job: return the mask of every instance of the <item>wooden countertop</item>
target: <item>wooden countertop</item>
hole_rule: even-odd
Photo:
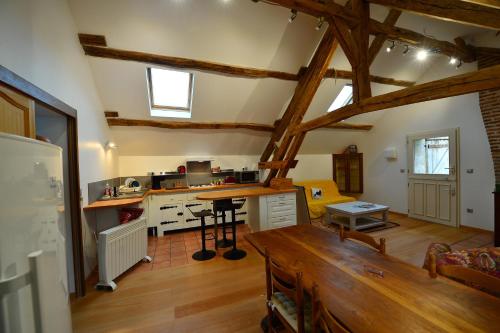
[[[303,282],[305,289],[310,291],[314,283],[318,284],[321,299],[325,306],[352,332],[500,332],[500,299],[443,277],[430,278],[426,270],[406,263],[389,255],[383,255],[368,247],[349,240],[341,241],[338,235],[315,226],[307,225],[300,225],[248,234],[244,236],[262,255],[267,248],[280,265],[303,272]],[[384,272],[382,276],[371,273],[370,269]]]
[[[296,192],[296,188],[292,188],[279,190],[267,187],[259,187],[249,189],[241,189],[221,191],[213,192],[203,193],[195,197],[200,200],[217,200],[237,198],[248,197],[262,196],[269,195],[273,195],[285,193],[291,193]]]
[[[97,209],[119,207],[142,203],[141,202],[148,196],[151,195],[172,194],[181,193],[186,193],[226,189],[236,189],[248,187],[262,187],[262,183],[251,183],[247,184],[229,184],[209,186],[201,187],[197,187],[170,189],[149,190],[141,197],[134,198],[112,199],[113,200],[96,201],[88,205],[83,208],[85,210],[92,210]]]

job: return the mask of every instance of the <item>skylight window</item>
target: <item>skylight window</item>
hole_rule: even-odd
[[[341,90],[340,92],[329,107],[327,112],[330,112],[352,103],[353,91],[352,85],[348,85],[346,84]]]
[[[167,69],[153,68],[148,68],[147,71],[149,90],[151,116],[160,117],[191,118],[192,89],[193,87],[193,74],[186,72]]]

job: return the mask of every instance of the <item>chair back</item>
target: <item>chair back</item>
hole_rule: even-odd
[[[372,237],[364,233],[356,231],[346,231],[342,225],[340,227],[340,238],[343,242],[346,239],[354,239],[358,241],[362,242],[378,250],[381,254],[385,254],[386,250],[385,240],[384,238],[380,238],[379,242],[378,242]]]
[[[430,254],[429,275],[434,278],[439,274],[440,275],[454,280],[498,297],[500,297],[500,279],[482,272],[478,270],[459,265],[436,265],[436,254]]]
[[[312,291],[312,331],[314,333],[345,333],[349,332],[333,315],[322,303],[320,299],[319,294],[318,286],[315,284]]]
[[[293,273],[288,271],[271,258],[267,249],[265,250],[266,268],[266,279],[267,295],[268,309],[273,293],[280,292],[295,303],[297,319],[297,332],[302,333],[305,331],[304,326],[304,307],[302,279],[302,272],[296,272]],[[282,314],[278,313],[277,318],[291,331],[291,326],[284,318]],[[271,317],[272,313],[272,310],[267,312]]]

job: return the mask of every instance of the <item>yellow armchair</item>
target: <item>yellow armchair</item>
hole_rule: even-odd
[[[308,207],[311,219],[316,219],[321,217],[325,214],[326,210],[325,206],[331,204],[343,203],[347,202],[356,201],[355,197],[344,196],[340,194],[336,183],[332,180],[310,180],[306,181],[298,182],[293,183],[298,186],[303,186],[305,190]],[[319,199],[312,199],[312,188],[317,188],[321,189],[322,193],[322,197]]]

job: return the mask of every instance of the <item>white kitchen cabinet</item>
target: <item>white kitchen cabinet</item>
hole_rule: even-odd
[[[296,192],[264,196],[250,198],[248,201],[249,223],[251,228],[254,232],[295,225],[297,224],[296,199]]]
[[[170,194],[166,193],[150,195],[148,199],[148,227],[156,227],[158,236],[162,236],[165,231],[193,228],[201,226],[201,219],[193,216],[189,208],[194,212],[204,209],[209,209],[213,210],[213,205],[211,201],[196,200],[196,196],[201,193],[201,191],[178,194]],[[245,203],[241,209],[236,210],[236,217],[237,221],[248,222],[248,216],[247,203]],[[214,221],[212,217],[206,217],[206,225],[213,225]],[[225,213],[227,222],[232,221],[230,211]],[[218,224],[222,224],[222,213],[219,213]],[[236,201],[240,199],[233,199]]]

